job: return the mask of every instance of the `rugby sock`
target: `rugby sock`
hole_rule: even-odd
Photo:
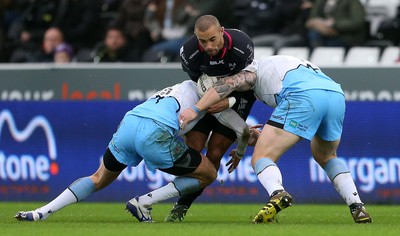
[[[175,186],[175,188],[179,191],[179,195],[186,195],[192,193],[201,189],[201,186],[199,180],[195,178],[189,177],[176,177],[172,182]]]
[[[64,207],[82,200],[88,196],[95,191],[95,187],[93,182],[89,177],[85,177],[79,179],[74,182],[58,196],[52,201],[44,206],[37,209],[36,211],[43,213],[43,220]]]
[[[90,195],[92,193],[96,191],[95,185],[94,184],[90,177],[84,177],[77,180],[70,185],[69,188],[74,195],[75,195],[77,202],[78,202],[84,199]]]
[[[361,203],[361,200],[358,194],[358,192],[353,179],[352,178],[350,172],[348,168],[344,162],[337,158],[333,158],[327,162],[327,163],[323,168],[337,191],[345,201],[348,206],[354,203]]]
[[[141,205],[145,206],[147,208],[156,203],[165,200],[170,199],[170,198],[179,196],[179,192],[175,187],[175,185],[171,182],[166,185],[162,187],[148,193],[139,197],[139,201]]]
[[[192,204],[197,198],[198,197],[202,194],[205,188],[203,188],[199,190],[194,192],[187,195],[181,196],[178,200],[176,204],[178,205],[182,205],[188,207],[186,208],[190,208]]]
[[[332,182],[333,183],[335,188],[341,196],[349,206],[354,203],[362,203],[358,193],[357,189],[353,180],[350,173],[344,173],[336,176]]]
[[[188,177],[176,177],[173,181],[164,186],[149,193],[141,196],[140,195],[139,200],[140,204],[146,207],[149,207],[154,204],[158,202],[163,201],[175,197],[188,194],[198,190],[201,188],[199,181],[197,179]]]
[[[280,171],[276,164],[270,159],[268,158],[262,158],[257,161],[255,166],[254,169],[260,182],[264,187],[267,191],[269,195],[270,195],[277,190],[284,190],[284,188],[282,184],[282,176]]]

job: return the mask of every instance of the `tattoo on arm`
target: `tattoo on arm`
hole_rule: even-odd
[[[221,78],[215,83],[214,87],[220,98],[224,98],[228,96],[232,91],[247,91],[252,89],[255,84],[257,77],[255,73],[247,71],[242,71],[234,75]]]

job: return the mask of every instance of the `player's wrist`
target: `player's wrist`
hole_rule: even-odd
[[[239,151],[237,149],[236,152],[236,156],[240,159],[242,159],[244,155],[244,153],[237,152]]]
[[[194,106],[193,104],[192,109],[197,115],[200,111],[195,105]]]

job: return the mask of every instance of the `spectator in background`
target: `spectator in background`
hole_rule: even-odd
[[[127,38],[124,34],[123,30],[117,27],[109,27],[107,31],[103,42],[98,48],[95,52],[95,56],[93,60],[95,62],[136,62],[140,61],[141,57],[136,50],[131,50],[130,44],[127,39]]]
[[[213,0],[192,0],[182,1],[165,0],[161,1],[152,1],[148,8],[145,20],[146,24],[151,31],[152,38],[155,44],[145,55],[143,61],[171,61],[180,62],[179,49],[182,45],[192,34],[192,30],[198,17],[202,15],[213,15],[220,19],[220,23],[228,28],[234,27],[235,23],[233,2],[229,0],[221,0],[217,1]]]
[[[11,62],[54,62],[54,55],[53,55],[55,48],[59,45],[64,42],[64,38],[63,34],[60,29],[53,27],[47,30],[44,34],[44,37],[42,42],[42,46],[39,48],[19,48],[14,51],[11,56],[10,61]]]
[[[14,46],[14,41],[10,41],[7,37],[7,33],[12,23],[19,19],[22,16],[25,9],[29,3],[29,0],[0,0],[0,62],[8,62],[12,50]]]
[[[234,5],[233,1],[229,0],[217,0],[219,1],[211,0],[189,0],[189,2],[193,8],[190,13],[192,17],[191,16],[190,22],[187,23],[189,29],[192,29],[194,28],[196,20],[199,16],[206,15],[213,15],[219,19],[220,24],[227,28],[237,28],[236,22],[234,18]],[[191,30],[189,30],[189,34],[192,35]]]
[[[58,6],[59,1],[49,0],[30,0],[29,4],[25,5],[24,12],[20,18],[11,23],[7,33],[8,40],[12,43],[11,47],[15,50],[19,51],[32,52],[36,51],[40,48],[43,38],[45,31],[52,26],[56,17],[58,10],[59,4]],[[29,53],[25,56],[25,60],[22,56],[18,58],[22,61],[15,61],[15,58],[11,58],[12,62],[26,62],[31,60]]]
[[[308,38],[311,48],[314,48],[320,46],[336,46],[350,48],[348,47],[363,45],[366,39],[365,26],[365,13],[363,5],[361,4],[359,0],[316,0],[314,6],[311,11],[309,20],[305,23],[308,30]]]
[[[101,7],[101,11],[104,12],[117,12],[119,10],[121,3],[125,0],[102,0]],[[141,2],[143,2],[142,0]]]
[[[238,26],[242,31],[246,32],[249,36],[254,37],[259,35],[263,35],[270,34],[278,32],[281,27],[282,17],[279,12],[279,1],[275,0],[253,0],[248,7],[244,16]]]
[[[152,0],[146,10],[144,22],[146,27],[148,28],[154,45],[144,54],[143,61],[154,62],[161,61],[179,61],[179,49],[184,42],[190,37],[188,33],[189,27],[188,22],[192,22],[191,18],[197,16],[193,6],[189,4],[189,2],[185,0]]]
[[[305,27],[305,24],[308,18],[311,9],[313,5],[312,1],[304,0],[281,0],[279,4],[275,5],[276,10],[280,18],[280,23],[282,27],[275,32],[263,35],[254,36],[252,39],[255,46],[264,46],[273,47],[275,54],[283,47],[300,46],[307,46],[307,31]]]
[[[125,35],[129,45],[129,50],[131,50],[134,57],[129,59],[128,61],[141,61],[143,54],[153,43],[150,34],[149,30],[145,27],[144,22],[144,17],[147,5],[149,1],[139,0],[124,0],[119,7],[117,16],[115,20],[110,24],[122,30],[123,35]]]
[[[2,62],[4,61],[5,47],[5,42],[4,27],[5,23],[4,22],[4,18],[3,16],[5,9],[8,6],[2,1],[0,1],[0,62]]]
[[[79,50],[87,48],[92,48],[95,43],[101,39],[102,26],[99,22],[99,18],[101,2],[97,0],[62,0],[58,1],[52,1],[55,2],[60,2],[60,3],[56,17],[52,25],[61,29],[65,36],[65,40],[73,46],[75,50]]]
[[[57,46],[54,51],[54,55],[53,59],[55,63],[59,64],[63,64],[71,62],[73,59],[74,53],[73,55],[73,50],[72,46],[67,43],[62,43],[58,45]]]

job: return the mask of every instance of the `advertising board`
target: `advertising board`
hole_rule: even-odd
[[[125,113],[140,102],[93,101],[89,102],[77,101],[49,101],[45,102],[0,102],[0,201],[48,201],[56,196],[72,183],[75,179],[92,174],[97,169],[102,156],[114,131]],[[341,145],[337,155],[344,160],[350,169],[361,196],[365,202],[378,203],[400,203],[400,138],[398,118],[400,114],[400,103],[388,102],[348,102]],[[298,203],[315,203],[324,202],[341,203],[342,200],[322,170],[312,159],[309,141],[303,140],[281,158],[278,164],[282,172],[284,185]],[[226,154],[222,161],[217,180],[205,190],[199,201],[204,202],[265,202],[268,197],[266,192],[258,181],[250,164],[251,155],[253,148],[249,147],[239,166],[233,173],[229,175],[225,164],[230,158]],[[124,201],[162,186],[171,181],[174,177],[159,171],[149,172],[142,163],[136,167],[128,167],[117,180],[105,189],[90,196],[86,201]],[[248,120],[249,124],[264,124],[272,109],[257,101]]]

